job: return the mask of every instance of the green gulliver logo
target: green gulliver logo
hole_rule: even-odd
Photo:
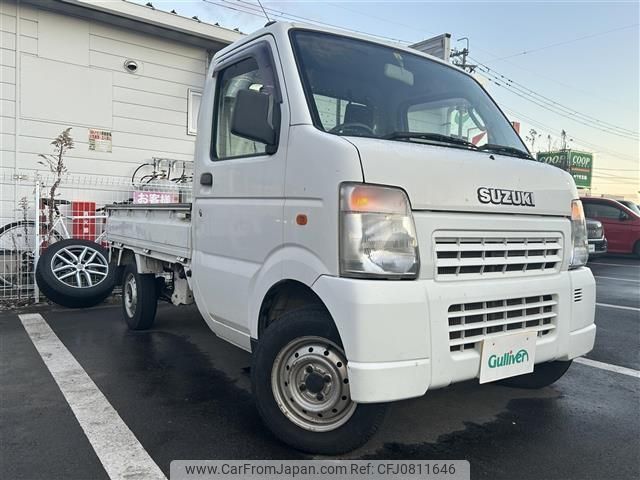
[[[510,365],[522,363],[528,361],[529,357],[528,352],[524,349],[520,349],[515,355],[512,350],[500,356],[495,355],[491,355],[488,360],[489,368],[493,368],[504,367]]]

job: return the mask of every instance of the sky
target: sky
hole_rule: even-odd
[[[466,43],[459,38],[468,37],[472,63],[480,63],[482,71],[475,71],[480,80],[510,119],[521,122],[521,134],[531,150],[530,129],[537,131],[533,151],[549,149],[549,135],[552,149],[561,147],[560,132],[566,130],[569,148],[594,153],[592,195],[610,194],[640,201],[640,145],[638,139],[640,108],[640,37],[640,1],[616,2],[506,1],[502,2],[368,1],[263,1],[262,5],[274,20],[292,16],[310,23],[323,23],[342,28],[394,39],[409,44],[443,33],[451,33],[453,47],[463,48]],[[250,33],[262,27],[266,20],[256,0],[151,0],[157,9],[176,11],[185,16],[197,15],[200,20]],[[550,111],[548,107],[562,110],[565,115]],[[507,90],[504,77],[513,82]],[[144,5],[149,0],[134,0]]]

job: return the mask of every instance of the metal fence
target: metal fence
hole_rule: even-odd
[[[35,270],[41,254],[51,245],[63,239],[79,239],[91,241],[106,246],[106,216],[105,205],[121,203],[141,204],[182,203],[191,201],[192,166],[190,162],[181,162],[173,176],[158,167],[163,162],[177,162],[169,159],[153,159],[146,169],[138,169],[132,178],[100,175],[62,175],[52,197],[52,189],[58,180],[57,176],[47,172],[31,172],[23,174],[0,173],[0,305],[14,305],[36,303],[41,299],[35,276]]]

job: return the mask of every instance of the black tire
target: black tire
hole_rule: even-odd
[[[567,371],[572,364],[572,360],[567,361],[557,361],[542,363],[535,365],[534,372],[527,374],[504,379],[496,382],[502,385],[515,388],[530,389],[539,389],[551,385],[561,378]]]
[[[128,264],[124,269],[122,280],[122,312],[129,329],[134,330],[144,330],[149,329],[153,326],[156,314],[158,297],[156,277],[152,274],[139,274],[135,264]]]
[[[272,386],[272,374],[275,358],[293,342],[304,337],[316,337],[327,340],[342,350],[342,345],[337,331],[329,314],[325,309],[317,307],[305,307],[285,314],[266,329],[259,340],[252,359],[251,376],[253,393],[260,416],[266,425],[276,437],[293,448],[306,452],[315,454],[334,455],[349,452],[366,443],[378,429],[384,419],[387,404],[355,404],[355,409],[345,423],[332,430],[319,432],[311,431],[296,424],[285,415],[277,403]]]
[[[66,239],[55,242],[45,249],[39,259],[36,269],[36,280],[41,292],[50,300],[62,306],[73,308],[83,308],[93,306],[102,302],[111,294],[115,283],[115,267],[107,261],[109,257],[107,250],[96,242],[79,239]],[[84,254],[84,260],[78,256],[80,260],[75,264],[81,267],[68,265],[69,270],[63,270],[58,273],[54,272],[67,265],[59,259],[63,257],[69,258],[65,252],[84,252],[88,252]],[[69,280],[61,279],[66,273],[73,273],[73,268],[80,268],[77,272],[78,277],[72,275]],[[99,272],[94,275],[88,272]]]
[[[640,259],[640,241],[637,241],[635,245],[634,246],[634,250],[633,252],[636,258]]]

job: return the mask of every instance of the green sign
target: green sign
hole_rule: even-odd
[[[545,152],[537,152],[537,159],[538,161],[550,164],[569,172],[572,176],[578,188],[590,188],[592,175],[593,163],[593,154],[589,153],[572,150],[563,150],[565,151]]]

